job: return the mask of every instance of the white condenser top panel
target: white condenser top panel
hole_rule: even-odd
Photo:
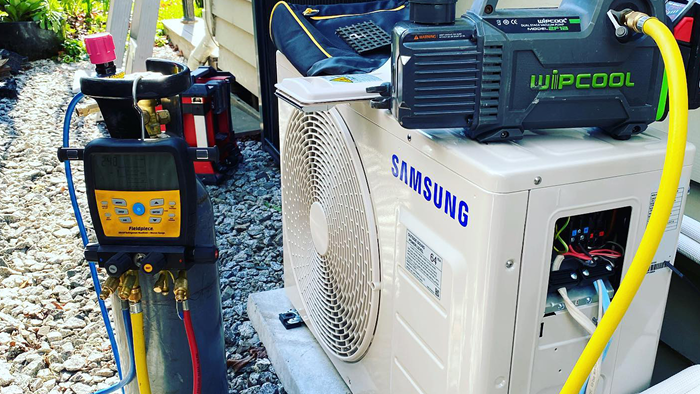
[[[410,138],[410,143],[427,155],[486,191],[497,193],[507,193],[554,186],[660,170],[663,166],[666,149],[666,133],[650,127],[643,133],[625,141],[616,140],[602,132],[591,129],[568,129],[527,132],[522,140],[498,143],[480,143],[465,137],[461,130],[449,129],[427,130],[411,130],[402,128],[388,112],[371,109],[367,104],[359,103],[342,110],[354,110],[370,121],[405,141]],[[689,143],[686,150],[684,166],[691,166],[696,147]]]

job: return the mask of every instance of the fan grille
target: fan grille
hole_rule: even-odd
[[[292,268],[303,302],[316,335],[325,348],[344,361],[356,361],[362,358],[370,344],[377,320],[380,275],[376,229],[367,184],[357,151],[347,128],[336,110],[313,113],[293,112],[284,140],[282,156],[282,192],[284,208],[285,236]],[[314,226],[314,218],[326,220],[324,225]],[[326,214],[316,216],[313,211]]]

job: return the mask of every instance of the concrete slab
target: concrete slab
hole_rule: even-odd
[[[251,294],[248,299],[248,315],[267,351],[268,357],[272,363],[276,372],[286,391],[290,394],[349,394],[350,391],[318,343],[305,325],[287,331],[279,320],[278,315],[293,308],[291,303],[286,296],[283,289]]]
[[[188,58],[194,49],[204,38],[206,34],[206,28],[204,20],[200,18],[196,18],[196,22],[188,24],[182,23],[180,19],[174,19],[162,20],[166,33],[171,40],[182,52],[184,57]],[[209,56],[216,58],[218,57],[218,48]]]

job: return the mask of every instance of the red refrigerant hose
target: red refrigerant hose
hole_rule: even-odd
[[[187,301],[183,302],[183,318],[190,351],[193,371],[193,394],[201,394],[201,369],[198,349],[191,317]]]

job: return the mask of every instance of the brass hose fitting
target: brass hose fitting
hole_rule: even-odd
[[[128,300],[130,296],[132,291],[137,284],[137,276],[133,270],[126,272],[123,276],[123,281],[118,294],[120,299],[124,300],[124,301]]]
[[[171,118],[170,114],[168,110],[157,110],[156,113],[156,117],[159,124],[164,125],[168,124],[171,122]]]
[[[129,296],[129,301],[132,303],[138,303],[142,300],[142,295],[140,286],[139,281],[139,271],[135,270],[133,272],[136,279],[134,287],[133,287]]]
[[[140,302],[142,298],[142,294],[140,286],[135,286],[131,291],[130,295],[128,299],[131,303],[136,303]]]
[[[644,13],[638,11],[634,11],[627,9],[622,12],[621,18],[621,22],[630,29],[637,33],[643,33],[643,26],[646,21],[652,17]]]
[[[166,270],[159,273],[158,278],[155,283],[153,288],[154,292],[164,295],[169,295],[169,283],[168,278],[169,274]]]
[[[120,280],[118,277],[108,277],[103,284],[100,295],[100,299],[105,300],[109,298],[111,294],[115,292],[119,286]]]
[[[179,302],[186,301],[189,297],[189,293],[187,275],[186,270],[182,270],[178,272],[178,276],[174,284],[174,292],[175,300]]]

